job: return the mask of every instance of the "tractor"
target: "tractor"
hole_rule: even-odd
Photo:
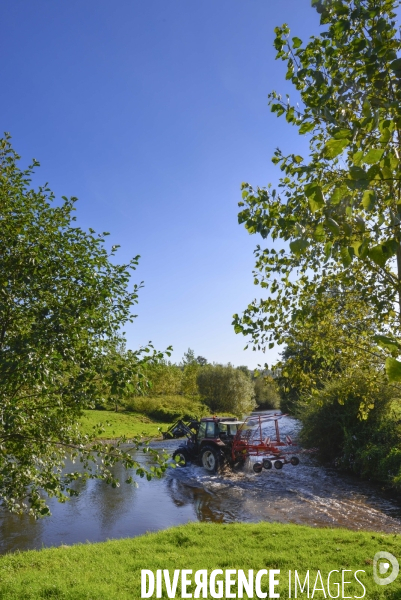
[[[233,417],[214,416],[202,418],[198,421],[185,422],[180,420],[175,424],[164,434],[165,438],[187,437],[186,442],[180,445],[172,456],[180,466],[186,466],[190,463],[200,464],[210,473],[215,473],[227,467],[234,469],[244,466],[247,457],[258,457],[252,466],[254,472],[260,473],[263,468],[268,469],[274,468],[280,469],[286,464],[299,465],[299,458],[295,456],[289,457],[288,447],[294,445],[290,436],[285,436],[285,441],[281,440],[278,421],[285,415],[278,414],[270,415],[261,415],[248,416],[244,421],[240,421]],[[268,429],[273,425],[274,430],[269,434]]]

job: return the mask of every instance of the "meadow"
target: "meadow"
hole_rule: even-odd
[[[401,598],[401,578],[387,586],[379,586],[373,582],[373,558],[376,552],[384,550],[401,557],[401,536],[351,531],[343,529],[319,529],[311,527],[264,522],[252,524],[228,524],[194,523],[135,538],[118,540],[95,544],[83,544],[10,554],[0,557],[0,599],[5,600],[26,600],[56,598],[60,600],[135,600],[141,597],[140,582],[142,569],[168,569],[172,576],[174,569],[206,570],[210,573],[214,569],[241,569],[245,570],[280,569],[279,584],[276,590],[282,598],[288,598],[288,572],[297,570],[302,584],[309,569],[310,576],[310,595],[319,569],[327,597],[327,578],[330,571],[339,570],[331,575],[330,589],[332,597],[336,597],[336,582],[341,580],[341,571],[346,569],[345,580],[344,597],[363,597],[363,588],[354,578],[354,572],[359,571],[358,577],[366,589],[365,597],[371,600],[395,600]],[[323,591],[316,590],[313,598],[325,598]],[[262,590],[267,591],[267,577],[262,580]],[[307,598],[306,592],[301,594],[298,588],[298,598]],[[182,597],[179,590],[175,597]],[[292,583],[292,597],[295,597]]]

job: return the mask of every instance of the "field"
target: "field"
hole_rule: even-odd
[[[81,428],[83,433],[87,434],[91,434],[95,425],[102,423],[105,430],[102,432],[97,429],[96,438],[103,439],[113,439],[120,438],[124,436],[129,437],[142,435],[154,437],[160,437],[159,426],[164,430],[168,429],[168,424],[152,420],[143,414],[129,412],[119,413],[101,410],[89,410],[83,412],[85,413],[81,420]]]
[[[329,572],[337,569],[340,573],[331,574],[330,590],[332,597],[336,597],[336,582],[341,581],[341,570],[346,570],[345,579],[345,597],[362,597],[363,587],[354,579],[354,571],[362,570],[357,576],[366,588],[365,598],[372,600],[382,599],[395,600],[401,598],[401,578],[386,587],[374,584],[372,560],[376,552],[384,550],[401,557],[401,536],[336,529],[319,529],[302,526],[263,523],[253,524],[222,524],[194,523],[137,538],[32,551],[0,556],[0,596],[1,600],[56,598],[62,600],[132,600],[141,598],[140,583],[141,569],[168,569],[171,575],[175,569],[208,570],[209,574],[214,569],[243,569],[247,575],[248,569],[280,569],[279,585],[276,589],[281,598],[288,598],[288,572],[297,570],[302,584],[309,569],[311,585],[310,596],[319,569],[327,598],[327,579]],[[319,599],[325,597],[322,591],[316,590],[313,597]],[[262,590],[267,591],[268,578],[262,579]],[[306,592],[302,594],[298,588],[298,598],[307,598]],[[181,598],[181,593],[177,591],[176,597]],[[292,583],[292,597],[295,597]]]

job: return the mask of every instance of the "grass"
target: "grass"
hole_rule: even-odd
[[[208,569],[209,573],[214,569],[243,569],[247,575],[248,569],[280,569],[278,592],[281,598],[288,598],[288,571],[297,569],[303,580],[308,569],[313,581],[319,569],[327,592],[327,574],[334,569],[365,570],[358,576],[367,589],[365,598],[372,600],[384,599],[395,600],[401,598],[401,576],[387,587],[374,584],[372,560],[377,551],[386,551],[401,558],[401,536],[333,529],[319,529],[302,526],[263,523],[253,524],[223,524],[195,523],[136,538],[95,544],[87,544],[11,554],[0,557],[0,598],[4,600],[56,598],[62,600],[129,600],[141,598],[140,583],[140,569],[169,569],[170,573],[177,569]],[[355,582],[345,587],[345,597],[362,596],[363,590],[349,571],[345,580]],[[322,591],[316,591],[313,597],[317,599],[325,597]],[[336,582],[337,573],[332,573],[332,583]],[[336,597],[336,587],[331,587],[331,594]],[[298,598],[308,597],[298,591]]]
[[[106,431],[97,430],[96,437],[99,439],[111,439],[120,438],[124,436],[129,437],[142,435],[154,437],[161,437],[157,427],[161,427],[164,431],[169,426],[165,423],[155,421],[144,415],[139,413],[119,413],[101,410],[87,410],[81,420],[81,429],[84,434],[93,434],[93,427],[102,423]],[[108,421],[109,425],[105,425]]]

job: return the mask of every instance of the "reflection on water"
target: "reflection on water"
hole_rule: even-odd
[[[241,521],[245,522],[272,521],[297,523],[318,526],[340,526],[349,528],[401,533],[401,505],[394,500],[386,498],[373,486],[317,465],[310,456],[300,454],[301,463],[297,468],[287,464],[280,472],[274,469],[255,475],[249,465],[242,472],[211,476],[198,466],[170,469],[163,479],[149,482],[140,480],[138,489],[124,483],[116,490],[100,481],[77,482],[82,493],[65,504],[51,503],[52,516],[36,521],[28,517],[19,517],[0,512],[0,552],[89,541],[94,542],[113,538],[130,537],[195,520],[218,522]],[[286,417],[282,422],[281,433],[294,435],[295,421]],[[170,441],[162,443],[171,453],[180,442]],[[135,457],[142,463],[149,462],[149,456],[139,452]],[[120,465],[115,471],[121,482],[125,479],[123,470]]]

